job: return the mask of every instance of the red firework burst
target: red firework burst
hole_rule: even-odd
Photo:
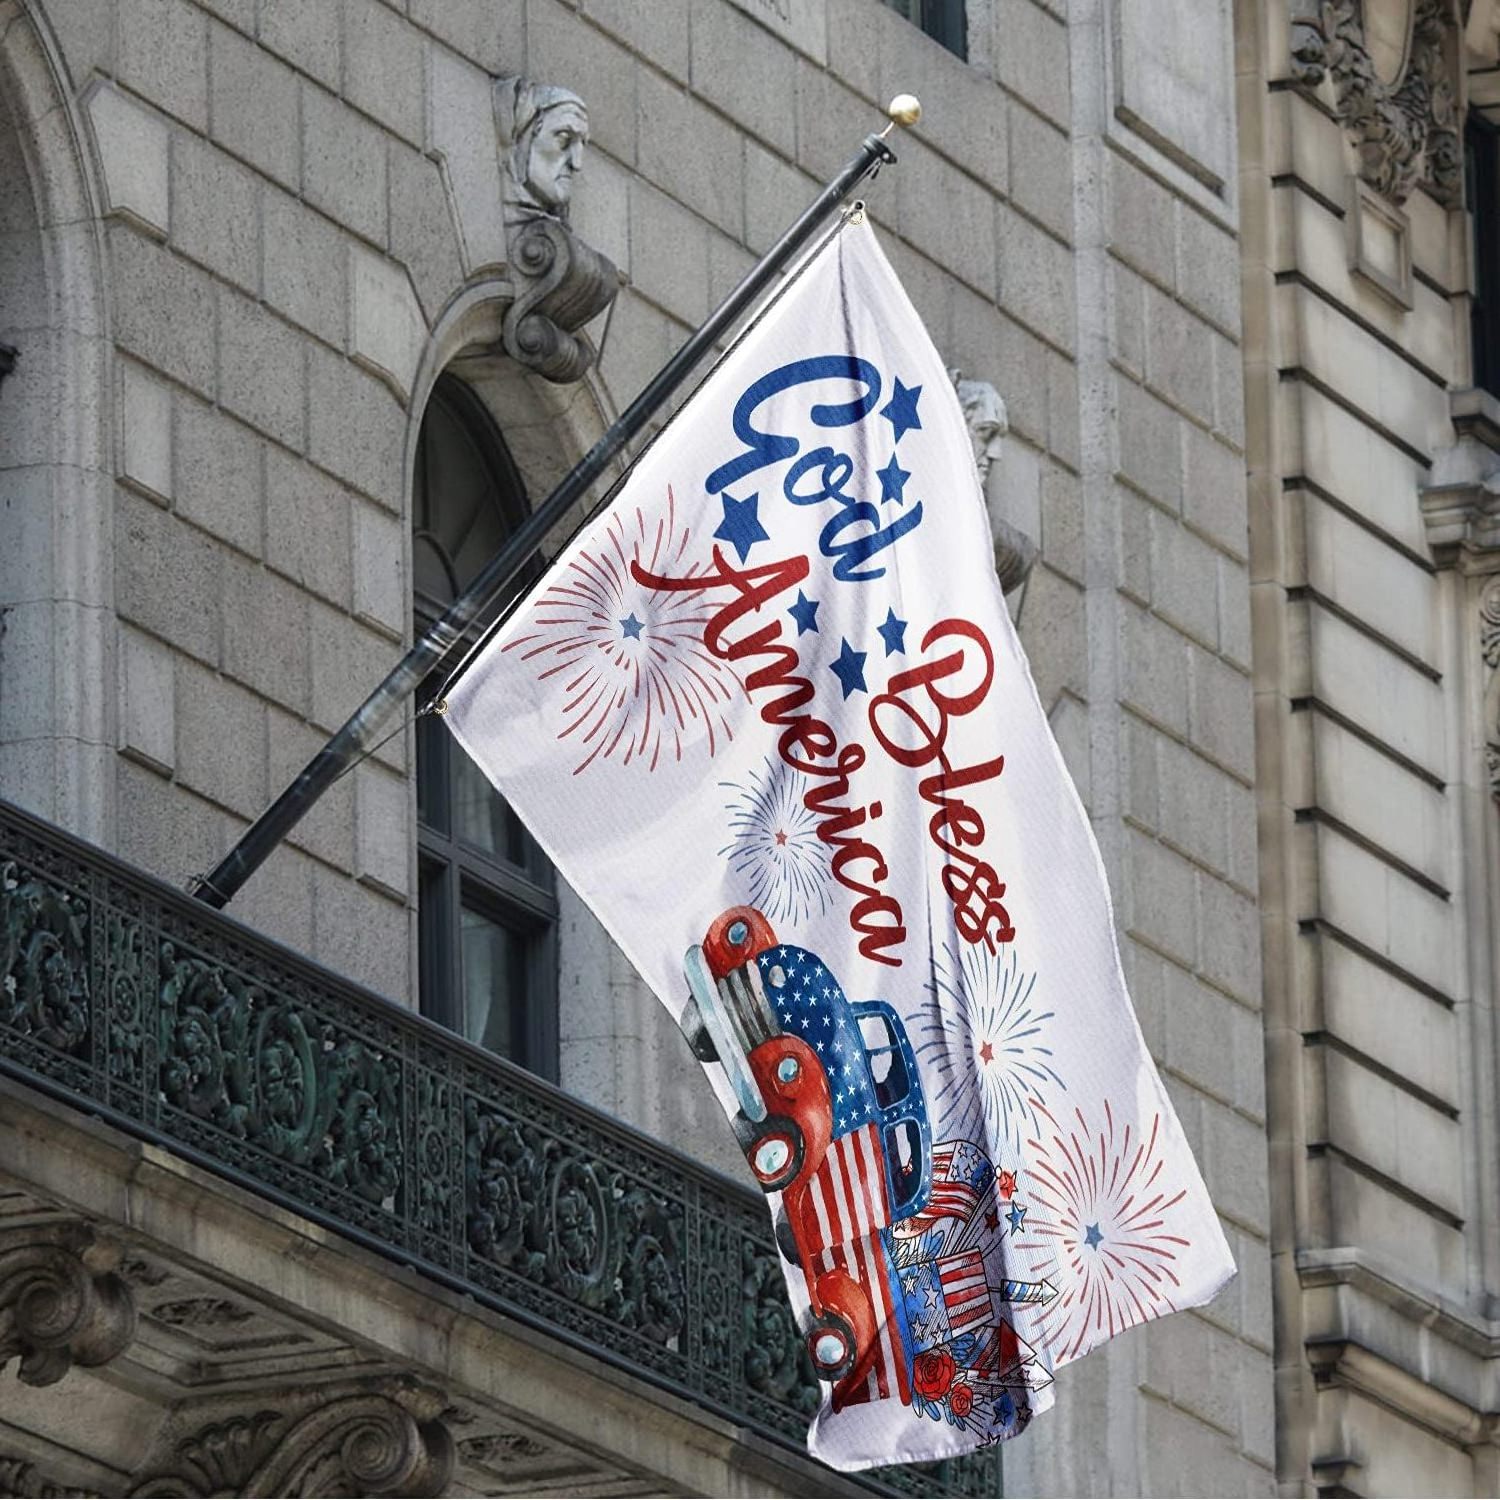
[[[1029,1257],[1034,1279],[1051,1278],[1058,1294],[1042,1308],[1036,1325],[1058,1365],[1070,1362],[1124,1329],[1175,1310],[1174,1297],[1180,1285],[1175,1266],[1190,1242],[1174,1230],[1174,1210],[1188,1195],[1162,1182],[1161,1118],[1155,1114],[1141,1127],[1120,1123],[1106,1101],[1102,1129],[1093,1129],[1078,1108],[1065,1124],[1044,1109],[1043,1139],[1029,1141],[1029,1210],[1019,1251]]]
[[[670,487],[665,512],[611,515],[595,545],[581,550],[568,563],[562,577],[541,593],[527,629],[504,647],[537,664],[539,681],[553,684],[563,725],[557,738],[574,741],[583,753],[574,775],[599,758],[620,757],[622,764],[645,760],[653,772],[665,756],[679,762],[689,745],[706,738],[709,757],[732,735],[727,708],[744,691],[732,671],[705,648],[703,635],[714,610],[708,589],[671,592],[643,587],[631,574],[632,561],[657,575],[695,576],[705,565],[700,561],[684,562],[692,532],[678,523]]]

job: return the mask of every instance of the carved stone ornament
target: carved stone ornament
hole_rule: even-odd
[[[12,1454],[0,1452],[0,1500],[60,1500],[64,1497],[70,1497],[74,1500],[92,1500],[98,1493],[63,1484],[42,1472],[37,1466]]]
[[[128,1284],[110,1267],[111,1253],[94,1245],[88,1231],[77,1226],[58,1232],[22,1228],[0,1231],[0,1370],[13,1358],[19,1358],[18,1379],[31,1386],[48,1386],[62,1379],[74,1364],[86,1367],[102,1366],[125,1350],[135,1333],[137,1314]]]
[[[1291,0],[1291,49],[1293,77],[1313,89],[1327,79],[1332,81],[1337,114],[1357,148],[1359,177],[1398,206],[1423,182],[1442,205],[1454,207],[1461,203],[1463,163],[1457,90],[1458,34],[1455,0],[1409,0],[1413,11],[1404,63],[1389,82],[1381,77],[1367,37],[1362,0]]]
[[[1481,652],[1487,671],[1484,700],[1485,746],[1486,769],[1492,798],[1500,807],[1500,578],[1488,583],[1481,596],[1479,609]]]
[[[578,331],[612,303],[624,279],[609,259],[576,236],[569,225],[569,207],[589,136],[588,110],[580,97],[566,89],[516,76],[497,81],[493,93],[495,121],[500,146],[508,261],[516,293],[502,325],[504,350],[520,363],[549,380],[562,384],[580,379],[592,364],[596,351]]]
[[[442,1395],[413,1381],[392,1381],[383,1389],[331,1391],[311,1389],[283,1397],[277,1409],[265,1408],[219,1417],[178,1440],[165,1464],[130,1491],[133,1496],[165,1497],[252,1496],[431,1496],[443,1493],[451,1480],[455,1458],[453,1439],[439,1416],[447,1401]]]
[[[966,379],[958,368],[949,368],[948,373],[957,393],[969,432],[981,491],[985,489],[992,464],[1001,456],[1004,438],[1009,432],[1008,414],[1004,400],[990,382]],[[1018,528],[1000,518],[992,518],[996,569],[1004,593],[1010,593],[1024,583],[1038,555],[1036,542]]]

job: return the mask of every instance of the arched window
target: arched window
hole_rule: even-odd
[[[520,822],[436,717],[419,719],[417,741],[420,987],[422,1012],[479,1044],[548,1077],[556,1077],[556,898],[552,868]],[[527,514],[524,486],[495,423],[473,390],[452,376],[437,380],[419,434],[413,497],[414,609],[419,630],[438,618]]]

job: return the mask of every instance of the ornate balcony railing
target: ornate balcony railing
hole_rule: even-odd
[[[788,1303],[767,1213],[759,1197],[429,1022],[305,960],[149,877],[0,801],[0,1070],[73,1103],[502,1311],[798,1450],[819,1396]],[[958,1462],[878,1470],[864,1477],[873,1489],[903,1494],[989,1496],[1001,1493],[998,1452]]]

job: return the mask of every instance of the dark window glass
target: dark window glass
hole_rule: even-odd
[[[419,845],[419,971],[422,1012],[479,1044],[553,1079],[556,1075],[556,899],[552,869],[519,820],[437,718],[429,716],[418,721],[417,750]],[[437,382],[419,434],[413,501],[415,609],[419,629],[439,617],[528,512],[524,488],[493,419],[468,387],[446,375]]]
[[[885,1149],[890,1177],[894,1188],[893,1221],[898,1221],[916,1211],[922,1180],[921,1166],[922,1150],[920,1133],[914,1121],[906,1120],[889,1127],[885,1132]]]
[[[1470,217],[1473,274],[1472,331],[1474,384],[1500,397],[1500,129],[1477,113],[1470,114],[1466,135],[1467,201]]]
[[[965,0],[883,0],[889,7],[900,12],[929,36],[960,58],[967,59],[967,28]]]

